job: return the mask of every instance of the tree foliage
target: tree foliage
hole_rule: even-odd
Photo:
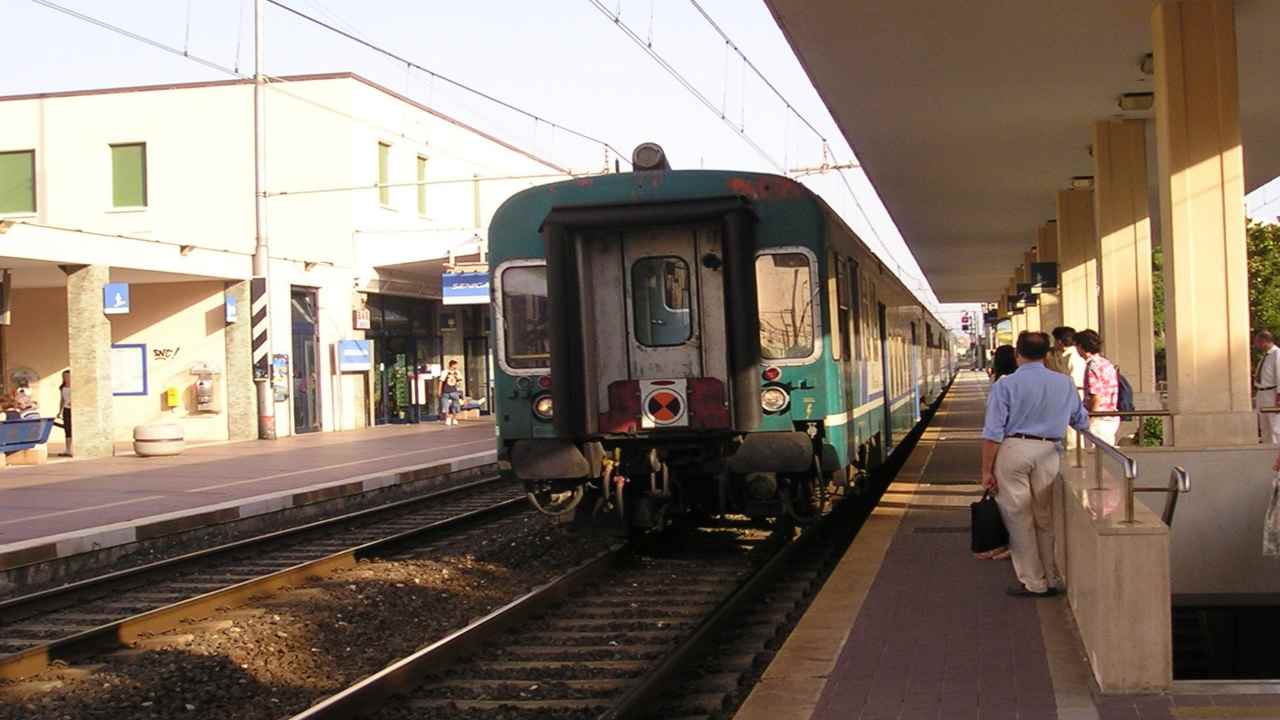
[[[1269,330],[1274,333],[1280,333],[1280,225],[1248,222],[1248,261],[1250,323],[1252,331]]]
[[[1248,290],[1251,333],[1265,329],[1280,335],[1280,225],[1249,221],[1247,225],[1247,267],[1249,282]],[[1152,248],[1152,269],[1153,321],[1155,332],[1156,375],[1158,380],[1166,379],[1165,285],[1163,277],[1163,248],[1158,245]]]

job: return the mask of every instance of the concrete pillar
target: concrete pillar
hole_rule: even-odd
[[[225,296],[235,300],[238,316],[235,322],[227,324],[224,331],[225,357],[225,368],[222,380],[225,384],[228,437],[232,441],[257,439],[258,435],[258,424],[256,390],[252,375],[252,332],[250,288],[249,281],[226,283]]]
[[[1151,248],[1148,195],[1145,121],[1107,120],[1094,125],[1094,154],[1095,172],[1094,201],[1097,226],[1100,285],[1100,329],[1104,344],[1103,353],[1117,365],[1133,387],[1136,407],[1155,408],[1161,404],[1155,383]]]
[[[1027,324],[1027,316],[1025,311],[1017,311],[1011,315],[1013,339],[1015,342],[1020,333],[1028,329]]]
[[[1039,302],[1042,330],[1049,332],[1063,324],[1062,320],[1061,297],[1060,290],[1056,287],[1050,291],[1042,292],[1039,298]],[[1057,263],[1057,221],[1050,221],[1041,226],[1037,234],[1036,255],[1036,262],[1043,263]]]
[[[1057,193],[1058,256],[1063,324],[1078,330],[1098,327],[1098,298],[1097,245],[1093,203],[1093,191],[1089,189],[1069,189]]]
[[[1156,116],[1167,316],[1169,399],[1176,445],[1189,447],[1257,443],[1256,420],[1252,412],[1242,148],[1239,121],[1237,53],[1232,0],[1161,0],[1153,5]]]
[[[69,364],[71,372],[72,431],[72,454],[80,458],[112,456],[114,448],[113,433],[112,350],[112,334],[110,321],[103,311],[104,287],[110,280],[110,269],[106,266],[75,266],[64,268],[67,275],[67,299]]]

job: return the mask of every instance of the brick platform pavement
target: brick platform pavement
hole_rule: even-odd
[[[345,432],[302,435],[271,441],[255,441],[192,447],[180,456],[145,458],[126,456],[0,470],[0,569],[144,539],[168,528],[204,523],[199,517],[214,516],[213,521],[237,518],[371,490],[425,474],[448,472],[495,462],[495,440],[493,423],[486,419],[448,428],[435,424],[384,427]]]
[[[966,373],[958,380],[901,472],[736,716],[740,720],[1206,720],[1210,718],[1280,718],[1280,696],[1264,694],[1181,695],[1178,684],[1171,695],[1101,696],[1097,691],[1064,599],[1014,599],[1003,591],[1016,581],[1009,561],[976,561],[968,552],[968,504],[982,494],[977,484],[981,443],[980,432],[987,384],[984,376]]]

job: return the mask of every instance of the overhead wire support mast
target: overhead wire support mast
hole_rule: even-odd
[[[253,276],[250,288],[251,326],[250,339],[259,418],[259,438],[269,440],[276,439],[275,400],[270,375],[270,256],[266,226],[265,179],[265,97],[264,51],[263,47],[265,0],[254,0],[255,9],[254,26],[254,89],[253,98],[255,182],[254,191],[255,223],[255,248],[252,263]]]

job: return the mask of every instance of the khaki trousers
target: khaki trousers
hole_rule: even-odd
[[[998,488],[996,500],[1010,537],[1010,552],[1017,577],[1029,591],[1042,592],[1061,583],[1054,554],[1053,493],[1060,469],[1060,456],[1057,444],[1044,441],[1007,437],[1000,445],[995,466]]]

